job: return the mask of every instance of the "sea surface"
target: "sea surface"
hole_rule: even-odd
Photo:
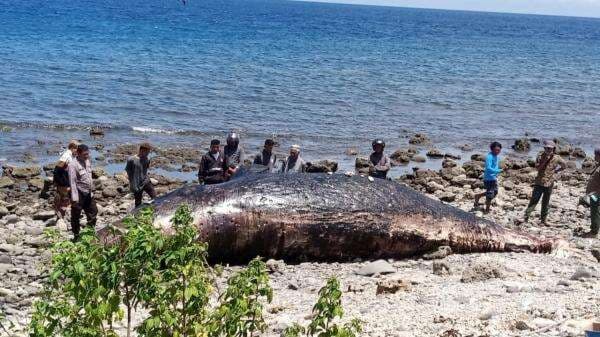
[[[451,150],[464,142],[485,150],[486,143],[498,139],[508,143],[527,134],[539,138],[563,137],[589,150],[600,137],[600,19],[415,9],[270,0],[164,0],[39,0],[17,1],[0,0],[0,123],[11,128],[0,133],[0,161],[20,161],[23,153],[34,152],[29,157],[44,159],[51,154],[36,150],[44,142],[66,143],[71,137],[87,140],[89,127],[100,125],[107,128],[107,141],[115,143],[131,142],[147,139],[159,143],[197,144],[203,148],[211,137],[224,137],[229,130],[239,130],[248,152],[256,151],[265,137],[275,136],[284,147],[299,142],[308,158],[336,158],[351,166],[352,159],[344,159],[344,150],[352,146],[367,154],[372,138],[383,137],[391,149],[406,145],[406,137],[415,132],[425,132],[441,146]]]

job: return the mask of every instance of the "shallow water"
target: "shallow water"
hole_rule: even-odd
[[[263,139],[276,134],[283,147],[297,142],[302,145],[308,158],[332,158],[351,166],[352,160],[342,154],[347,147],[357,147],[367,154],[371,138],[384,137],[392,148],[405,145],[408,133],[425,132],[450,151],[459,144],[472,143],[483,150],[489,141],[497,139],[508,142],[529,132],[536,137],[564,137],[587,148],[599,137],[600,98],[597,87],[600,79],[600,19],[444,11],[261,0],[239,1],[189,1],[185,6],[176,0],[150,1],[40,1],[17,2],[0,0],[0,122],[15,127],[13,131],[0,133],[0,157],[15,162],[23,152],[32,151],[37,159],[54,155],[36,151],[38,140],[64,143],[71,137],[87,139],[86,126],[101,125],[113,128],[107,132],[107,141],[116,143],[146,139],[159,143],[186,143],[204,148],[212,136],[223,138],[228,129],[240,130],[249,152],[257,151]]]

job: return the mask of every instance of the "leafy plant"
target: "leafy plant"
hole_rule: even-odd
[[[49,277],[43,295],[34,305],[34,311],[30,325],[30,337],[117,337],[116,324],[125,321],[127,337],[135,330],[140,337],[252,337],[267,329],[263,314],[265,302],[271,302],[273,295],[265,263],[258,258],[250,262],[247,267],[228,279],[226,290],[222,294],[217,287],[216,276],[220,274],[220,267],[210,267],[207,261],[207,245],[201,241],[189,208],[185,205],[178,208],[172,220],[172,234],[166,235],[152,225],[154,217],[152,209],[141,210],[137,215],[124,220],[126,232],[121,233],[115,228],[109,228],[113,236],[119,238],[116,243],[106,244],[97,239],[92,229],[83,230],[78,242],[61,241],[57,232],[49,232],[48,236],[53,243]],[[313,309],[314,319],[306,329],[297,324],[286,331],[288,336],[298,336],[302,333],[320,336],[354,337],[361,327],[356,320],[341,327],[334,323],[335,318],[342,318],[341,293],[337,280],[331,279],[319,293],[319,300]],[[147,313],[142,323],[132,327],[132,314],[142,307]]]
[[[307,336],[330,337],[355,337],[362,332],[362,327],[359,320],[355,319],[341,326],[333,321],[337,318],[342,318],[344,314],[341,301],[341,293],[339,281],[335,278],[330,278],[325,286],[319,290],[319,297],[313,309],[313,319],[306,328],[296,323],[284,331],[284,337],[298,337],[304,334]]]
[[[245,270],[243,270],[228,280],[228,287],[224,294],[220,296],[220,304],[211,317],[211,337],[218,337],[222,336],[229,337],[242,337],[253,336],[255,332],[259,331],[264,332],[267,327],[263,317],[263,306],[259,297],[265,297],[268,302],[272,302],[273,292],[269,282],[266,265],[259,259],[253,259]]]

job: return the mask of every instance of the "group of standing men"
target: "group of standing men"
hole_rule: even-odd
[[[210,144],[209,152],[202,156],[199,167],[198,176],[199,183],[208,184],[216,184],[224,182],[230,179],[239,169],[244,164],[245,156],[244,150],[240,145],[240,140],[238,135],[232,132],[227,137],[226,144],[222,150],[219,139],[213,139]],[[264,143],[264,147],[262,151],[254,157],[253,165],[264,167],[264,171],[273,172],[277,171],[277,161],[276,154],[272,151],[276,143],[271,139],[266,139]],[[279,171],[282,173],[301,173],[306,171],[306,162],[300,157],[300,147],[293,144],[290,148],[289,156],[284,160]]]
[[[550,200],[556,179],[556,174],[567,168],[566,162],[556,153],[556,143],[550,140],[546,140],[543,144],[544,150],[537,158],[535,167],[537,171],[529,204],[525,211],[523,222],[528,222],[531,215],[541,199],[541,208],[540,219],[542,224],[546,225],[549,212]],[[591,213],[591,227],[589,232],[582,234],[583,237],[588,237],[593,238],[597,237],[600,229],[600,148],[596,148],[594,152],[595,164],[587,184],[585,195],[580,198],[580,203],[590,207]],[[483,180],[485,192],[475,195],[474,209],[478,207],[480,199],[485,196],[486,200],[485,213],[489,212],[492,201],[498,194],[498,177],[502,170],[499,165],[500,161],[499,157],[503,146],[497,142],[493,142],[490,146],[490,151],[486,157]]]

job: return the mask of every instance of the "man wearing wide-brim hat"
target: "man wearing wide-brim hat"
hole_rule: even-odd
[[[551,140],[546,140],[544,143],[544,150],[538,157],[536,163],[537,175],[534,182],[532,195],[528,206],[525,212],[525,221],[527,222],[531,214],[541,199],[542,201],[540,217],[542,224],[546,224],[549,208],[550,199],[556,178],[556,174],[566,168],[566,163],[560,156],[555,154],[556,144]]]

